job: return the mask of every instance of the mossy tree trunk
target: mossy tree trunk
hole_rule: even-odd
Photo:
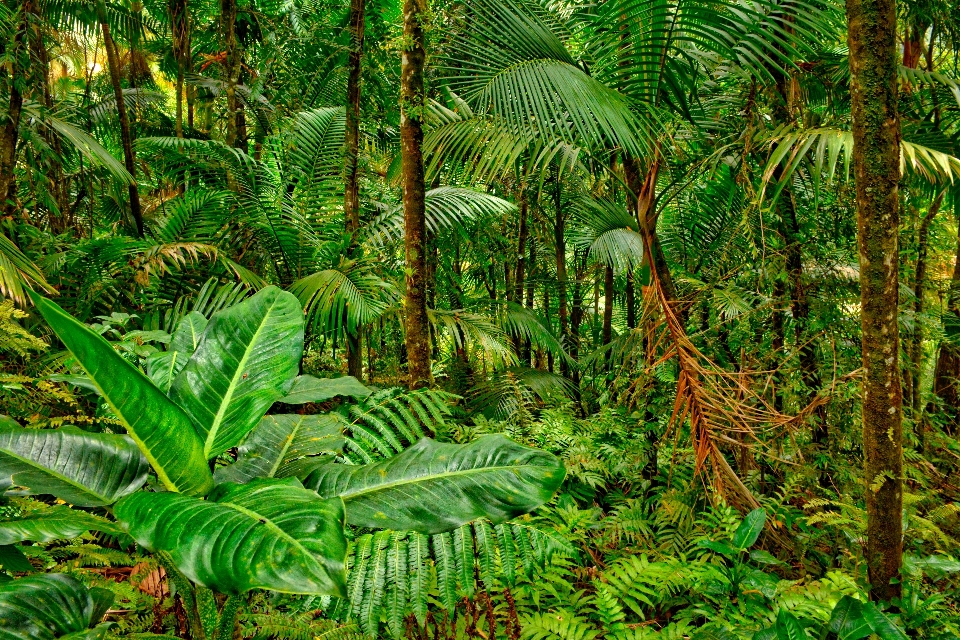
[[[116,100],[120,126],[121,140],[126,171],[134,178],[133,184],[128,185],[128,191],[132,215],[138,236],[143,238],[144,232],[144,226],[138,188],[136,182],[136,162],[131,127],[124,100],[120,76],[120,63],[116,44],[112,37],[107,18],[106,6],[103,0],[97,0],[96,7],[97,17],[101,27],[102,35],[107,56],[108,69]]]
[[[960,238],[958,236],[954,268],[951,279],[948,297],[948,308],[944,316],[944,329],[948,338],[942,342],[936,366],[934,377],[933,391],[941,400],[948,412],[947,433],[953,435],[957,433],[957,428],[960,423],[960,391],[956,380],[960,377],[960,352],[954,344],[955,337],[960,326]],[[955,219],[960,221],[960,196],[955,191],[952,195]]]
[[[358,164],[362,58],[365,26],[365,0],[352,0],[350,10],[350,27],[352,40],[348,63],[347,99],[346,116],[344,160],[344,178],[345,186],[344,207],[345,231],[350,237],[348,254],[352,255],[355,251],[355,237],[360,225],[359,208],[359,169]],[[360,379],[362,374],[362,359],[361,328],[357,327],[355,331],[346,331],[348,374]]]
[[[16,199],[16,191],[17,185],[14,171],[16,162],[17,148],[20,136],[20,123],[24,99],[21,90],[24,80],[24,63],[27,56],[25,45],[28,16],[31,10],[31,3],[27,2],[22,8],[22,19],[14,36],[11,51],[0,45],[0,52],[10,59],[9,72],[6,65],[0,67],[0,89],[4,89],[9,97],[7,113],[0,131],[0,212],[9,213]]]
[[[915,416],[920,413],[922,396],[921,391],[921,371],[923,364],[923,329],[921,321],[921,317],[925,310],[924,297],[924,289],[926,281],[928,246],[929,242],[929,229],[940,209],[945,194],[943,190],[934,200],[922,220],[918,231],[917,254],[914,283],[914,326],[907,352],[911,360],[909,373],[911,381],[910,388],[910,405]]]
[[[872,599],[889,600],[900,595],[899,573],[902,554],[902,393],[899,363],[898,292],[899,163],[901,130],[897,108],[897,16],[895,0],[846,0],[854,146],[853,159],[856,192],[861,292],[863,384],[862,411],[867,517],[867,560]]]
[[[233,147],[238,146],[241,140],[238,134],[238,120],[239,114],[237,94],[237,86],[239,82],[240,68],[240,54],[236,30],[236,24],[238,13],[237,0],[221,0],[220,5],[221,36],[224,48],[225,94],[227,105],[225,140],[226,144]]]
[[[405,340],[408,362],[408,385],[412,390],[431,385],[430,335],[426,304],[427,284],[427,237],[425,219],[425,180],[422,148],[423,138],[422,118],[425,103],[424,82],[425,49],[423,24],[427,11],[427,0],[404,0],[403,15],[404,45],[401,62],[401,123],[400,128],[406,263],[405,328]]]

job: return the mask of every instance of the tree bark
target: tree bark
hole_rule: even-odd
[[[897,16],[895,0],[846,0],[854,146],[853,161],[856,190],[860,268],[863,376],[862,414],[867,516],[867,545],[866,554],[872,599],[889,600],[900,595],[899,573],[902,555],[902,395],[899,361],[898,294],[898,262],[900,127],[897,105]]]
[[[401,60],[401,153],[406,261],[405,334],[408,362],[408,385],[412,390],[428,386],[432,383],[429,341],[429,324],[426,305],[427,282],[425,204],[425,183],[422,147],[423,138],[422,119],[425,104],[424,85],[425,46],[422,22],[427,12],[427,0],[404,0],[403,9],[404,48]]]
[[[629,266],[626,277],[625,300],[627,315],[627,325],[628,329],[635,329],[637,325],[635,295],[635,286],[633,268]]]
[[[602,336],[601,341],[603,345],[609,344],[612,339],[612,321],[614,301],[614,272],[611,266],[605,266],[604,291],[604,306],[602,332]]]
[[[558,175],[555,182],[555,204],[554,231],[555,256],[557,279],[558,316],[560,329],[561,345],[566,349],[570,349],[570,342],[569,315],[567,303],[567,280],[565,234],[565,217],[563,212],[561,196],[561,182]],[[565,377],[569,377],[569,368],[565,360],[561,360],[561,371]]]
[[[960,377],[960,352],[949,339],[942,342],[935,370],[933,391],[941,400],[950,413],[946,429],[947,433],[952,436],[958,432],[957,428],[960,423],[960,389],[958,389],[958,377]],[[956,333],[956,329],[960,324],[960,235],[958,235],[954,269],[952,274],[948,296],[948,308],[944,318],[945,332],[948,337]],[[956,221],[960,221],[960,198],[955,191],[952,196]],[[931,411],[935,408],[930,406]]]
[[[919,227],[918,234],[917,258],[914,283],[914,317],[913,330],[908,350],[911,363],[910,376],[912,380],[911,385],[911,408],[915,415],[919,413],[921,406],[921,395],[920,384],[921,378],[923,333],[920,318],[925,309],[923,292],[926,280],[928,243],[930,226],[938,213],[945,195],[945,191],[941,191],[931,204]]]
[[[360,226],[358,169],[359,137],[362,59],[365,25],[365,0],[352,0],[350,10],[350,24],[352,43],[348,61],[347,101],[345,130],[344,171],[345,192],[344,201],[344,216],[345,230],[349,237],[348,254],[352,257],[355,252],[355,236]],[[362,372],[362,353],[360,345],[360,327],[354,332],[347,332],[347,350],[348,374],[360,379]]]
[[[659,162],[655,160],[648,169],[645,176],[640,176],[638,163],[624,153],[623,164],[627,186],[631,192],[629,201],[637,218],[640,230],[647,238],[650,250],[649,254],[644,259],[649,268],[654,269],[669,302],[673,303],[677,301],[676,289],[656,229],[658,216],[655,205],[656,195],[656,182],[658,174]],[[676,314],[685,323],[688,313],[687,309],[678,309]]]
[[[22,8],[23,13],[22,20],[13,39],[13,51],[7,52],[12,61],[9,73],[6,66],[0,66],[0,80],[9,97],[7,114],[0,132],[0,199],[0,211],[10,215],[16,199],[16,178],[15,174],[16,156],[19,139],[19,127],[22,113],[23,97],[19,87],[24,71],[21,60],[24,54],[24,41],[26,37],[27,17],[30,11],[30,3]]]
[[[176,110],[175,129],[177,137],[183,138],[184,96],[184,87],[185,75],[191,56],[189,11],[188,0],[169,0],[169,10],[171,22],[173,56],[177,64],[176,93]]]
[[[528,202],[526,196],[525,186],[521,184],[519,195],[519,219],[518,244],[514,282],[513,293],[511,299],[514,303],[523,304],[524,285],[526,274],[526,258],[527,244],[529,232],[528,221]]]
[[[116,45],[111,35],[104,0],[97,0],[96,5],[98,20],[100,24],[108,61],[109,72],[117,104],[121,133],[121,140],[124,156],[125,168],[134,180],[133,184],[127,185],[131,208],[131,213],[135,224],[138,237],[144,237],[144,225],[138,189],[136,182],[136,162],[130,123],[123,97],[120,75],[120,64]]]
[[[238,104],[236,89],[239,79],[240,66],[239,49],[236,32],[236,23],[238,8],[236,0],[221,0],[220,5],[221,34],[225,51],[224,69],[226,76],[226,99],[227,105],[225,143],[229,146],[236,147],[239,143],[237,122]]]

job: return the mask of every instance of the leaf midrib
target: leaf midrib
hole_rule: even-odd
[[[285,438],[285,442],[281,447],[279,454],[271,465],[270,475],[268,477],[273,478],[284,460],[288,451],[292,444],[297,434],[305,422],[305,416],[300,416],[290,434]]]
[[[256,330],[248,343],[233,375],[227,390],[224,394],[216,415],[204,442],[204,456],[209,459],[215,441],[223,422],[224,416],[242,377],[243,370],[253,350],[252,347],[256,342],[273,313],[279,299],[279,295],[270,304]]]
[[[404,479],[377,485],[373,487],[364,487],[363,489],[350,493],[341,493],[340,497],[345,501],[383,490],[430,480],[435,480],[460,476],[507,470],[546,468],[542,465],[523,464],[523,465],[496,466],[448,472],[410,479]]]
[[[111,498],[95,492],[85,485],[81,484],[74,480],[38,463],[34,460],[24,457],[5,448],[0,448],[0,456],[6,455],[16,459],[39,471],[43,472],[79,489],[86,495],[95,497],[100,501],[109,504]],[[16,472],[12,475],[16,477]]]
[[[150,396],[151,391],[143,391],[152,387],[159,402],[168,402],[177,410],[187,423],[193,435],[197,435],[189,418],[183,410],[158,389],[145,374],[122,358],[105,339],[88,328],[54,304],[45,299],[40,299],[48,311],[65,323],[64,329],[73,333],[78,333],[83,337],[84,332],[89,332],[92,337],[91,342],[95,344],[98,337],[117,356],[112,364],[108,358],[105,362],[109,368],[116,367],[122,369],[141,380],[140,393]],[[128,434],[138,447],[157,474],[158,478],[165,487],[176,493],[181,493],[181,488],[170,476],[166,468],[154,454],[153,450],[148,446],[127,414],[114,401],[111,394],[107,393],[91,369],[82,358],[77,358],[80,365],[111,409],[120,419]]]
[[[286,532],[282,529],[270,519],[249,508],[241,506],[232,502],[216,502],[215,504],[229,508],[253,520],[257,523],[266,526],[268,530],[294,545],[298,549],[304,553],[313,563],[323,571],[323,565],[317,559],[313,553],[308,549],[296,538]]]

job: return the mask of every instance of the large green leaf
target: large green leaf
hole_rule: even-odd
[[[96,515],[61,505],[24,516],[0,521],[0,546],[24,541],[45,542],[53,540],[74,538],[90,530],[116,534],[122,533],[120,527],[115,523]]]
[[[17,545],[10,544],[6,545],[0,545],[0,566],[9,573],[31,573],[35,570],[29,561]]]
[[[303,461],[322,454],[340,452],[344,446],[343,423],[336,414],[315,415],[281,414],[265,416],[244,444],[239,447],[237,462],[216,470],[215,479],[217,483],[230,482],[245,483],[256,478],[284,477],[297,475]]]
[[[26,429],[4,421],[0,426],[0,477],[10,479],[21,495],[51,494],[77,506],[105,506],[136,490],[145,483],[149,467],[145,458],[132,440],[125,436],[85,432],[75,427],[66,427],[56,430]]]
[[[325,497],[341,496],[346,504],[348,522],[360,526],[416,531],[431,534],[448,531],[481,517],[500,522],[530,511],[549,500],[562,481],[565,473],[562,463],[549,453],[517,444],[500,435],[487,435],[467,445],[445,444],[426,438],[399,454],[382,462],[360,466],[330,464],[317,467],[305,478],[304,485]]]
[[[183,354],[187,357],[191,356],[199,346],[204,331],[208,323],[207,319],[203,314],[198,311],[192,311],[179,321],[171,339],[169,347],[170,351],[177,351]]]
[[[889,616],[878,608],[873,602],[862,603],[862,610],[864,618],[870,626],[873,632],[882,640],[907,640],[909,637]]]
[[[296,378],[288,394],[280,400],[286,404],[320,403],[338,396],[345,396],[359,398],[366,398],[373,392],[361,383],[353,376],[345,376],[337,378],[318,378],[308,375],[303,375]]]
[[[275,287],[267,287],[248,300],[215,314],[206,328],[198,348],[171,386],[170,397],[192,417],[203,440],[203,453],[209,459],[240,443],[255,426],[273,403],[283,397],[290,388],[297,373],[303,348],[304,325],[301,307],[294,296]]]
[[[190,355],[175,351],[162,351],[150,355],[146,361],[146,367],[147,375],[158,388],[166,393],[185,365]]]
[[[113,596],[106,589],[89,589],[72,576],[61,574],[44,574],[0,583],[0,640],[52,640],[69,636],[71,640],[103,638],[109,628],[106,624],[93,629],[88,628],[99,621],[105,610],[103,604]]]
[[[194,582],[223,593],[238,594],[257,587],[290,593],[345,595],[345,546],[343,502],[337,498],[326,500],[303,488],[295,478],[285,480],[257,480],[245,485],[230,483],[219,485],[207,500],[168,493],[139,492],[123,499],[115,506],[115,514],[122,526],[141,544],[152,551],[169,553],[177,567]]]
[[[160,480],[168,489],[189,494],[204,494],[213,487],[213,478],[203,454],[202,440],[198,437],[189,416],[149,380],[146,376],[114,350],[103,338],[65,312],[53,302],[36,295],[31,295],[35,305],[60,339],[74,355],[155,470]]]
[[[732,541],[733,546],[740,550],[745,550],[754,545],[763,529],[766,519],[766,512],[761,508],[757,508],[746,515],[743,521],[734,533]]]
[[[150,356],[147,361],[147,373],[151,380],[164,392],[168,392],[173,383],[199,345],[204,330],[208,322],[205,316],[197,311],[192,311],[180,320],[172,337],[167,351],[158,352]]]
[[[872,631],[870,625],[864,616],[863,606],[860,601],[845,595],[837,603],[831,615],[828,625],[829,631],[837,635],[838,640],[861,640],[871,635]]]

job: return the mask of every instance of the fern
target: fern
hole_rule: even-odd
[[[330,601],[327,610],[331,616],[342,621],[356,621],[365,634],[376,637],[384,623],[389,634],[394,637],[403,636],[405,619],[412,614],[421,625],[425,623],[431,601],[452,614],[461,598],[470,597],[480,588],[489,592],[497,587],[516,585],[518,563],[531,576],[535,569],[545,567],[555,554],[571,555],[574,550],[561,538],[526,522],[507,523],[495,526],[485,521],[479,521],[450,532],[428,536],[411,532],[382,531],[360,536],[351,547],[348,558],[349,572],[347,599]],[[478,576],[483,586],[476,584]]]
[[[447,402],[456,396],[436,390],[425,390],[411,391],[396,389],[388,389],[373,394],[360,403],[347,405],[338,409],[346,421],[346,457],[351,461],[363,463],[392,456],[424,437],[442,430],[446,425],[445,418],[451,413]]]
[[[522,619],[522,637],[526,640],[595,640],[601,633],[591,625],[583,618],[565,611],[540,614],[535,613]]]
[[[363,637],[352,625],[340,625],[332,621],[316,618],[312,612],[293,615],[287,613],[271,612],[269,613],[250,613],[242,614],[239,621],[243,637],[253,640],[314,640],[320,638],[327,640],[358,640]]]

